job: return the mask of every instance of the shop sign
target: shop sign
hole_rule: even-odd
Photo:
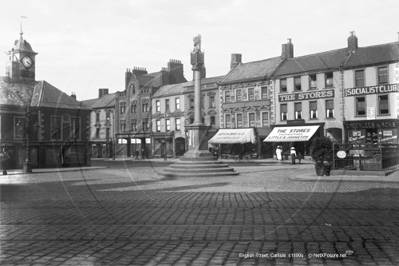
[[[268,135],[264,142],[288,142],[303,141],[307,141],[312,137],[319,127],[320,126],[298,126],[296,127],[275,127],[272,132]]]
[[[387,84],[385,85],[381,85],[364,87],[356,88],[345,89],[345,97],[356,96],[361,95],[389,93],[398,92],[399,88],[398,84]]]
[[[384,137],[387,136],[392,136],[392,134],[393,136],[392,131],[383,131],[383,135]]]
[[[333,98],[334,96],[334,90],[322,90],[318,91],[311,91],[296,93],[279,95],[279,102],[284,102],[302,100],[308,100],[324,98]]]
[[[345,126],[345,128],[350,129],[369,129],[388,128],[396,128],[398,124],[396,123],[399,121],[395,120],[379,120],[377,121],[369,122],[369,121],[349,122],[344,122]]]

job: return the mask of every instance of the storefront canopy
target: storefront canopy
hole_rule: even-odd
[[[307,141],[312,137],[319,127],[320,126],[294,126],[292,127],[275,127],[272,131],[267,137],[264,141],[265,142],[288,142]]]
[[[229,144],[242,143],[246,143],[250,142],[255,143],[256,140],[253,127],[248,129],[220,129],[214,137],[208,141],[208,143],[215,144]]]

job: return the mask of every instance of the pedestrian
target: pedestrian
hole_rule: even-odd
[[[164,161],[167,161],[167,152],[165,148],[163,153]]]
[[[295,164],[295,160],[297,155],[296,152],[295,148],[293,147],[292,146],[290,152],[292,163],[293,164]]]
[[[276,158],[278,161],[282,161],[282,150],[281,146],[277,146],[276,151]]]
[[[0,154],[0,157],[2,169],[3,171],[3,175],[7,175],[6,162],[10,157],[4,148]]]
[[[301,150],[298,150],[297,152],[297,156],[299,163],[300,165],[301,163],[301,161],[303,157],[302,154]]]
[[[214,150],[214,155],[215,155],[217,160],[218,160],[219,154],[219,149],[217,146]]]
[[[144,148],[142,148],[141,151],[141,160],[144,160]]]

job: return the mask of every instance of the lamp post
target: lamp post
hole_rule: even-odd
[[[29,145],[29,130],[30,116],[30,112],[29,105],[27,106],[26,115],[26,123],[25,127],[26,141],[26,159],[23,165],[23,169],[22,172],[25,173],[32,173],[32,166],[30,162]]]

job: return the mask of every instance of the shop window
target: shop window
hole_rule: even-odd
[[[262,127],[268,127],[269,125],[269,113],[267,112],[263,112],[261,113],[262,117]]]
[[[248,126],[251,127],[255,127],[255,113],[249,113],[248,116]]]
[[[231,128],[231,115],[229,114],[225,114],[225,128]]]
[[[181,129],[181,119],[180,118],[176,118],[175,121],[175,127],[176,131],[180,131]]]
[[[355,86],[358,87],[364,87],[365,85],[365,81],[364,83],[365,78],[364,74],[364,70],[356,70],[355,73]]]
[[[378,103],[379,113],[380,115],[384,115],[389,114],[389,99],[388,95],[379,95],[378,98]]]
[[[236,101],[238,102],[242,101],[242,93],[241,89],[237,89],[236,91],[235,89],[236,97]]]
[[[318,118],[317,101],[310,101],[309,104],[310,115],[310,119],[316,119]]]
[[[168,112],[170,111],[170,104],[169,101],[170,103],[169,99],[165,99],[165,111]]]
[[[160,100],[156,100],[156,112],[160,112],[161,110]]]
[[[294,90],[296,91],[300,91],[302,90],[301,85],[301,77],[295,77],[294,80]]]
[[[315,74],[311,74],[313,75],[309,75],[309,88],[312,89],[317,89],[317,75]]]
[[[287,119],[287,104],[281,104],[280,107],[281,121],[286,121]]]
[[[294,103],[294,111],[295,119],[302,119],[302,103]]]
[[[170,119],[166,119],[165,121],[166,125],[166,131],[169,132],[171,128]]]
[[[25,118],[21,117],[15,117],[14,120],[14,135],[15,139],[20,139],[25,137]]]
[[[51,121],[51,139],[54,140],[61,140],[61,117],[59,116],[52,116]]]
[[[287,92],[287,79],[280,79],[280,92],[283,93]]]
[[[254,93],[254,88],[248,88],[248,99],[249,101],[253,101],[255,100]]]
[[[326,118],[334,118],[334,101],[332,100],[326,100]]]
[[[225,92],[225,103],[227,103],[231,102],[230,95],[230,90],[225,90],[224,94]]]
[[[175,110],[180,110],[180,98],[175,98]]]
[[[356,115],[359,116],[365,116],[366,114],[366,101],[365,97],[357,97],[356,100]]]
[[[236,114],[236,124],[237,128],[242,128],[243,126],[243,118],[242,114]]]
[[[388,82],[388,69],[385,65],[385,67],[379,67],[378,70],[378,84],[387,84]]]
[[[261,87],[261,95],[262,99],[267,99],[269,98],[268,91],[268,87]]]
[[[326,80],[326,88],[329,88],[334,87],[333,80],[333,74],[334,73],[330,72],[325,74]]]
[[[156,131],[159,132],[161,131],[161,122],[162,121],[158,120],[156,122]]]

